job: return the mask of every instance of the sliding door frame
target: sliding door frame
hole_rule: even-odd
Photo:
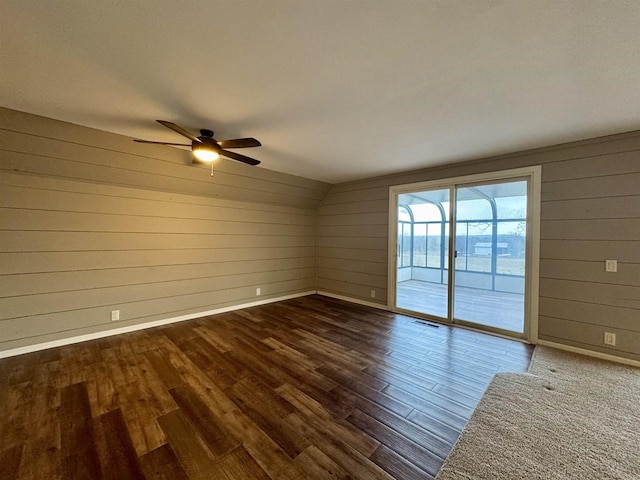
[[[540,243],[541,165],[463,176],[445,178],[417,183],[389,186],[388,264],[387,305],[390,310],[438,322],[507,337],[489,327],[476,328],[471,324],[453,322],[453,297],[455,289],[453,285],[448,285],[449,296],[448,315],[444,322],[442,318],[400,308],[396,305],[397,291],[397,246],[398,198],[400,194],[426,190],[449,189],[450,193],[449,218],[450,227],[448,256],[449,280],[452,279],[455,256],[454,252],[455,242],[455,209],[457,188],[480,183],[522,178],[528,178],[528,204],[526,222],[526,233],[529,244],[525,261],[525,330],[521,337],[507,336],[511,338],[521,340],[531,343],[537,343],[538,337],[539,268]]]

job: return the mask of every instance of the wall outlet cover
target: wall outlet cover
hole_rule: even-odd
[[[120,320],[120,311],[118,310],[114,310],[112,311],[111,312],[111,321],[116,321]]]
[[[371,290],[370,292],[371,298],[375,298],[376,296],[376,291],[372,289]]]
[[[617,272],[617,260],[606,260],[605,263],[605,271],[608,272]]]
[[[260,296],[261,294],[261,288],[259,287],[257,288],[256,289],[256,296]]]
[[[616,333],[606,332],[604,334],[604,344],[614,346],[616,345]]]

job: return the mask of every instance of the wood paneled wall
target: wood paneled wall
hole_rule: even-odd
[[[319,209],[318,290],[384,304],[387,294],[388,191],[389,186],[542,164],[541,247],[539,317],[540,338],[546,340],[633,359],[640,360],[640,131],[453,165],[334,185]],[[605,348],[602,337],[605,330],[617,333],[617,346]],[[618,259],[618,273],[605,273],[605,259]],[[376,298],[369,297],[372,289],[376,289]]]
[[[315,289],[382,304],[386,303],[388,186],[539,164],[543,165],[541,244],[540,339],[640,360],[640,131],[504,156],[336,185],[330,188],[329,184],[226,161],[220,162],[212,179],[206,166],[192,166],[188,151],[134,143],[129,138],[63,122],[0,108],[0,350],[187,314]],[[618,346],[606,349],[602,342],[604,329],[618,333]],[[604,273],[604,259],[618,259],[618,274]],[[121,310],[120,322],[110,322],[110,310]],[[255,296],[255,287],[262,287],[262,297]]]
[[[317,207],[329,188],[328,184],[224,160],[218,163],[213,179],[206,166],[191,166],[190,154],[177,149],[137,144],[125,137],[10,110],[0,109],[0,346],[0,350],[225,307],[275,297],[315,290]],[[120,309],[120,321],[110,322],[110,310]],[[260,287],[263,295],[256,297],[256,287]]]

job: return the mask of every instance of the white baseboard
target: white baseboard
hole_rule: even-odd
[[[603,353],[571,346],[543,340],[538,340],[537,344],[575,353],[623,364],[640,367],[640,361],[625,358]]]
[[[345,301],[362,305],[383,310],[390,311],[386,305],[380,304],[375,303],[355,298],[332,293],[318,290],[317,294]]]
[[[138,324],[82,335],[16,348],[0,351],[0,358],[5,358],[33,352],[82,342],[126,333],[188,320],[221,313],[242,309],[309,295],[317,294],[315,290],[291,294],[283,296],[270,298],[244,304],[236,305],[175,317]]]

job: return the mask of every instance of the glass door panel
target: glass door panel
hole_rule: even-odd
[[[449,219],[451,190],[448,188],[399,194],[398,199],[398,230],[396,267],[396,300],[395,305],[399,308],[412,311],[446,320],[450,318],[449,312],[448,269]]]
[[[456,187],[456,207],[455,262],[453,298],[453,322],[468,323],[523,334],[525,325],[525,282],[528,179],[521,180]]]

